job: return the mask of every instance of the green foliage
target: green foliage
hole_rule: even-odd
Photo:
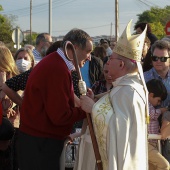
[[[142,14],[138,14],[137,17],[138,15],[138,21],[135,23],[137,24],[141,22],[146,22],[150,24],[152,29],[152,33],[154,34],[160,39],[165,36],[165,27],[167,22],[170,21],[170,6],[167,6],[164,8],[153,7],[149,10],[144,11]]]
[[[15,22],[17,17],[13,15],[8,15],[10,16],[0,14],[0,41],[2,41],[6,44],[11,43],[12,41],[12,33],[13,29],[15,26],[14,22]],[[0,7],[0,11],[3,11],[3,8],[1,4]]]
[[[12,40],[12,33],[13,31],[16,27],[15,21],[17,20],[17,16],[11,15],[4,15],[0,14],[0,41],[4,42],[7,47],[15,53],[16,49],[13,48],[14,44]],[[32,33],[32,37],[30,42],[30,35],[26,35],[28,36],[24,37],[24,41],[20,44],[23,46],[26,44],[30,44],[35,45],[35,41],[38,34],[36,33]],[[0,11],[3,11],[3,8],[1,4],[0,7]]]
[[[31,44],[35,46],[36,38],[38,35],[38,33],[32,33],[32,36],[30,37],[30,35],[29,34],[25,36],[27,37],[24,37],[24,44]],[[30,38],[31,38],[31,42],[30,39]]]
[[[5,43],[10,43],[12,41],[12,37],[10,36],[12,36],[12,32],[14,24],[13,23],[15,19],[15,16],[12,16],[0,15],[0,31],[1,29],[0,34],[0,41],[3,41]]]
[[[0,40],[4,42],[4,43],[8,43],[12,40],[11,37],[12,28],[10,24],[9,26],[9,20],[3,16],[1,14],[0,16],[0,31],[1,29],[0,34]]]
[[[151,23],[150,25],[152,29],[152,32],[160,39],[164,37],[165,35],[165,29],[163,25],[162,26],[161,22],[156,22],[158,23]]]
[[[0,5],[0,11],[3,11],[2,5]]]

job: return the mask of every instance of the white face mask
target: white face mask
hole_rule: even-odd
[[[20,72],[21,73],[22,73],[30,69],[31,67],[31,62],[24,59],[18,59],[20,60],[16,60],[16,64],[18,69]]]

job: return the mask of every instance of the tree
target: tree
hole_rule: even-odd
[[[0,11],[3,11],[2,5],[0,5]]]
[[[36,41],[36,37],[38,36],[38,33],[32,33],[31,39],[32,41],[32,45],[35,45]],[[27,35],[26,36],[25,38],[24,36],[24,44],[30,44],[30,34],[29,34]]]
[[[9,16],[3,15],[0,14],[0,31],[1,29],[0,34],[0,41],[3,41],[5,43],[10,43],[12,41],[12,37],[11,37],[14,24],[13,22],[16,20],[16,16],[12,15]],[[0,6],[0,11],[4,10],[3,9],[1,5]]]
[[[152,7],[150,8],[152,9],[148,10],[145,11],[141,14],[136,15],[138,16],[138,21],[135,23],[137,24],[141,22],[146,22],[150,24],[152,29],[153,34],[154,34],[160,39],[165,36],[165,28],[166,24],[169,20],[170,16],[170,6],[166,6],[165,8]]]

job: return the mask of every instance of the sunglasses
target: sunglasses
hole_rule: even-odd
[[[162,57],[153,56],[151,57],[152,61],[156,61],[155,62],[159,60],[162,62],[166,62],[168,58],[170,58],[170,57]]]

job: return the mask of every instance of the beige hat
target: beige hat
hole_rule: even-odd
[[[146,28],[145,26],[145,30],[140,34],[132,35],[130,30],[131,26],[132,20],[131,20],[117,42],[113,50],[113,52],[114,52],[127,58],[137,61],[141,61],[143,47],[146,35],[147,26]]]

